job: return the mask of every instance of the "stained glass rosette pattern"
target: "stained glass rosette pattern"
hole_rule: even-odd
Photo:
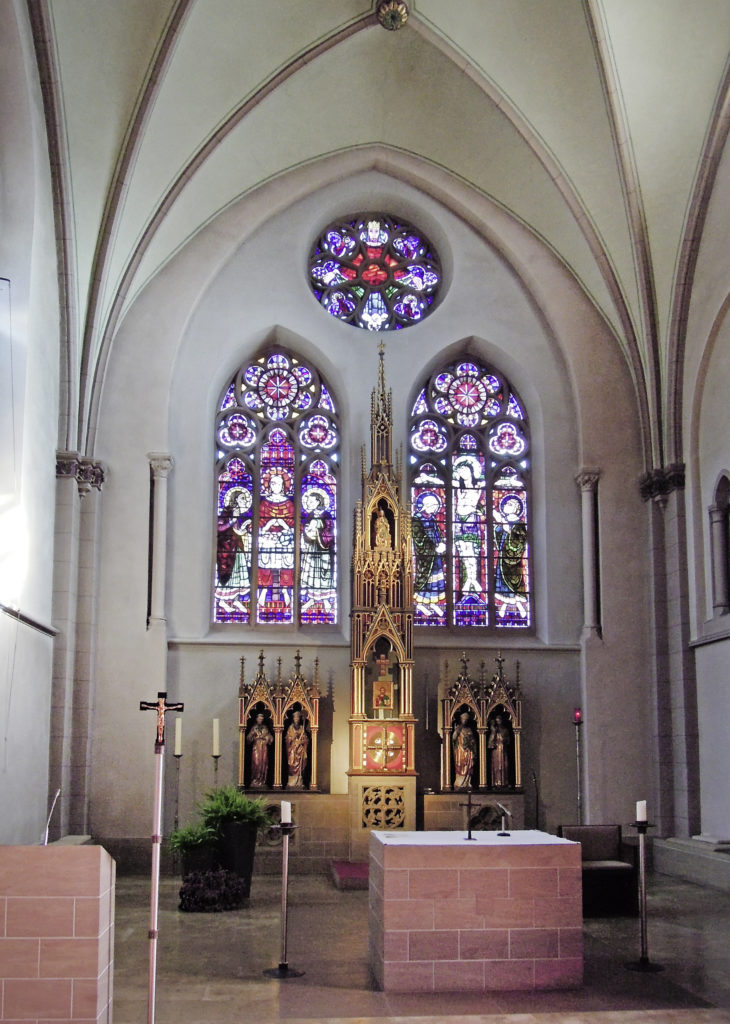
[[[217,472],[218,476],[216,562],[213,590],[213,621],[221,623],[294,624],[335,624],[338,612],[336,586],[337,485],[339,434],[335,404],[328,389],[315,370],[283,352],[275,352],[242,367],[230,383],[220,403],[216,426]]]
[[[418,323],[428,315],[437,296],[441,280],[439,261],[430,243],[422,232],[395,218],[377,213],[360,216],[330,225],[315,243],[309,261],[310,284],[317,299],[330,315],[354,326],[371,331],[397,330]]]
[[[415,624],[429,627],[528,628],[532,619],[529,579],[528,510],[529,486],[529,439],[524,408],[518,396],[501,375],[472,359],[455,362],[434,373],[415,399],[411,415],[410,440],[411,490],[414,560]]]

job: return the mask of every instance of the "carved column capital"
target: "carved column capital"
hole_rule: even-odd
[[[169,454],[161,452],[149,452],[147,455],[153,475],[155,479],[166,478],[174,466],[174,460]]]
[[[66,451],[56,451],[56,478],[71,478],[75,479],[79,493],[82,497],[93,488],[101,490],[105,477],[103,464],[89,458],[80,456],[78,452]]]
[[[103,465],[99,462],[86,458],[80,458],[76,475],[77,484],[81,495],[87,494],[92,488],[101,491],[105,476]]]
[[[576,475],[575,479],[581,491],[585,491],[596,492],[598,483],[601,473],[600,469],[583,469],[580,473]]]
[[[645,501],[652,500],[661,504],[666,504],[668,497],[673,491],[684,489],[685,485],[685,464],[678,463],[665,467],[656,468],[645,475],[640,482],[640,494]]]

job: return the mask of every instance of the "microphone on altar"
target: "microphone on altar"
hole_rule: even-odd
[[[510,818],[513,817],[512,813],[505,807],[497,801],[496,805],[503,815],[509,816]]]
[[[61,788],[58,788],[54,797],[48,817],[46,822],[46,826],[42,837],[40,845],[47,846],[48,842],[50,823],[58,798],[61,792]]]

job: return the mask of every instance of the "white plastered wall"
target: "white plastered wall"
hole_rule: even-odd
[[[309,245],[328,220],[362,209],[381,208],[409,218],[429,235],[444,261],[445,295],[424,324],[387,338],[386,379],[394,391],[395,443],[405,442],[407,417],[417,384],[442,356],[462,344],[506,373],[528,408],[533,445],[533,575],[536,597],[536,634],[530,638],[468,639],[472,656],[492,659],[501,646],[510,666],[519,656],[526,699],[526,748],[549,804],[540,823],[553,827],[576,813],[571,708],[578,702],[597,710],[590,740],[601,780],[592,799],[596,815],[625,820],[638,786],[644,794],[649,775],[642,745],[649,719],[639,668],[649,664],[648,613],[645,513],[636,487],[641,471],[637,421],[628,373],[611,335],[565,270],[531,235],[491,204],[432,167],[408,166],[393,153],[368,171],[336,161],[302,169],[237,204],[206,228],[162,271],[134,304],[116,337],[102,396],[97,455],[109,469],[104,490],[96,740],[92,811],[93,829],[100,836],[141,836],[146,834],[152,771],[152,727],[136,708],[165,685],[172,698],[185,701],[181,809],[211,781],[209,734],[212,717],[221,717],[223,752],[219,781],[233,780],[239,657],[245,653],[249,677],[262,646],[272,675],[280,653],[288,675],[298,646],[306,673],[319,654],[321,679],[331,679],[336,719],[328,766],[332,791],[344,793],[349,695],[348,587],[351,510],[360,493],[360,447],[369,440],[370,392],[376,381],[378,339],[328,318],[309,293],[304,270]],[[213,552],[212,498],[214,493],[212,425],[219,395],[237,367],[274,339],[315,362],[336,395],[341,413],[342,449],[340,564],[343,627],[319,635],[211,628],[208,621]],[[579,492],[573,477],[585,466],[602,468],[604,608],[610,628],[581,685],[582,572]],[[166,674],[157,638],[145,630],[150,451],[169,451],[176,463],[169,479],[167,603],[169,651]],[[466,641],[456,636],[441,644],[454,664]],[[626,530],[632,537],[630,564],[624,566]],[[609,774],[597,762],[606,755],[617,768]],[[625,718],[614,729],[617,705]],[[521,281],[505,257],[521,268]]]
[[[31,843],[40,841],[46,821],[52,661],[53,515],[55,500],[55,452],[57,444],[59,378],[58,303],[52,197],[40,88],[32,70],[30,30],[22,4],[4,3],[0,9],[0,94],[7,98],[0,123],[0,273],[3,281],[0,321],[0,395],[3,451],[0,466],[0,602],[7,608],[0,615],[0,843]]]

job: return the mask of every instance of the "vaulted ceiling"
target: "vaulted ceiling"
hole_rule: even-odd
[[[677,457],[665,432],[677,381],[697,249],[727,131],[730,6],[726,0],[422,0],[409,0],[408,22],[396,32],[383,30],[370,0],[27,0],[43,87],[60,217],[69,404],[61,417],[68,447],[85,447],[95,395],[119,322],[142,288],[190,238],[232,202],[297,167],[355,147],[375,145],[405,152],[454,175],[516,217],[550,247],[585,289],[618,337],[653,428],[650,459],[656,466]]]

